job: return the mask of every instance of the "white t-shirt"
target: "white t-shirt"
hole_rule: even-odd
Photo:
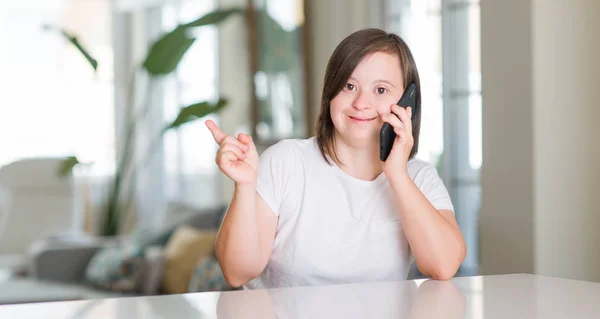
[[[301,140],[291,139],[281,141],[265,150],[260,156],[258,174],[257,191],[279,219],[271,258],[262,274],[247,283],[244,288],[249,289],[396,280],[405,280],[413,260],[389,184],[383,172],[373,181],[360,180],[349,175],[336,165],[330,165],[322,158],[315,137]],[[447,191],[434,166],[424,161],[413,158],[408,163],[408,174],[435,208],[453,210],[453,206]]]

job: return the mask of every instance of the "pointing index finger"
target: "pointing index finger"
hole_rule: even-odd
[[[218,144],[221,144],[225,137],[226,136],[218,127],[212,120],[207,120],[205,123],[208,128],[211,132],[213,136],[213,137]]]

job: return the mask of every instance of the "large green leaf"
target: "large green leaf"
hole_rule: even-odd
[[[187,28],[179,26],[171,32],[166,34],[153,44],[147,57],[142,66],[153,76],[168,74],[175,70],[184,55],[194,42],[195,38],[191,37],[188,33]]]
[[[201,102],[190,105],[181,109],[176,119],[166,127],[165,127],[164,131],[175,128],[179,127],[184,124],[195,120],[203,117],[209,114],[217,112],[227,105],[228,101],[224,98],[220,98],[216,103],[206,102]]]
[[[196,20],[186,24],[180,25],[170,32],[165,34],[157,41],[153,44],[142,66],[152,75],[155,76],[168,74],[175,70],[185,54],[194,42],[195,38],[191,34],[190,29],[196,27],[220,23],[233,14],[244,12],[240,9],[227,9],[223,10],[218,10],[207,14]]]
[[[73,169],[76,165],[80,163],[77,157],[73,156],[68,156],[70,157],[67,157],[60,163],[58,173],[59,177],[65,177],[71,174]]]
[[[187,24],[183,25],[185,27],[198,27],[208,25],[217,24],[223,21],[233,14],[237,14],[245,12],[240,8],[234,8],[230,9],[226,9],[214,11],[207,14]]]

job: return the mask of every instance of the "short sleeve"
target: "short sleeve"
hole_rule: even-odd
[[[256,189],[258,193],[275,214],[279,217],[279,213],[287,186],[292,174],[292,168],[294,165],[294,159],[292,146],[290,141],[283,140],[268,148],[259,156],[258,175],[257,185]]]
[[[450,210],[454,212],[454,208],[448,192],[434,165],[428,163],[415,175],[414,181],[421,191],[433,206],[438,210]]]

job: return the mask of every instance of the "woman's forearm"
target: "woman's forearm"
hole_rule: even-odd
[[[261,243],[258,217],[256,211],[256,192],[254,187],[248,186],[243,187],[236,187],[234,193],[232,200],[224,219],[216,241],[216,255],[222,269],[223,273],[229,284],[233,286],[238,286],[242,285],[262,272],[263,268],[263,255],[261,247]]]
[[[463,236],[459,228],[439,212],[433,206],[409,177],[407,174],[389,181],[393,191],[396,205],[399,211],[403,227],[418,268],[422,273],[435,279],[444,280],[452,278],[456,273],[466,254],[466,248]]]

